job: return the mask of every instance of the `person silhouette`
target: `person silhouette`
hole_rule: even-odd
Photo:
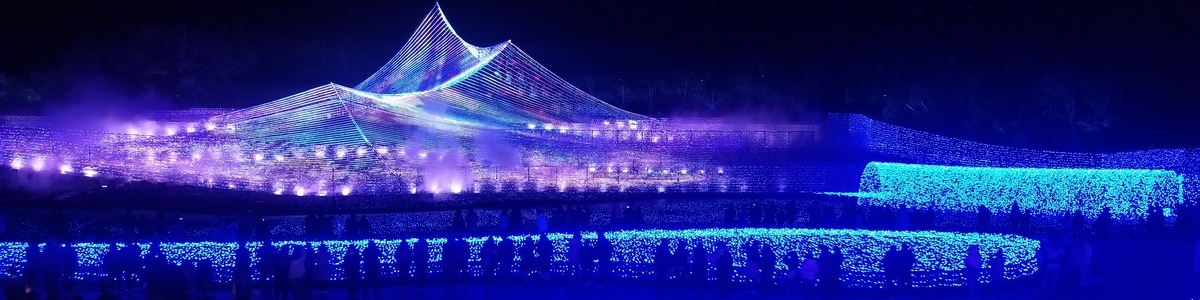
[[[75,277],[78,267],[79,254],[73,243],[67,243],[65,248],[63,249],[63,253],[61,259],[63,263],[64,270],[63,271],[65,277],[64,282],[64,289],[69,292],[74,291],[75,285]]]
[[[273,290],[272,286],[275,275],[276,256],[278,251],[274,245],[269,241],[263,241],[261,246],[256,249],[256,256],[258,259],[257,266],[257,270],[259,273],[259,286],[265,294],[273,295]]]
[[[709,267],[708,254],[707,250],[703,244],[698,242],[693,248],[692,250],[690,266],[691,270],[690,271],[693,277],[693,282],[694,286],[703,286],[708,280]]]
[[[812,254],[808,254],[802,261],[799,269],[800,285],[801,293],[810,294],[814,293],[820,273],[820,266],[819,262]]]
[[[343,263],[342,267],[346,281],[347,294],[350,299],[357,299],[360,293],[362,282],[362,257],[356,245],[350,244],[343,259]]]
[[[392,260],[396,263],[395,267],[396,269],[396,276],[401,285],[409,283],[409,277],[412,276],[413,266],[413,254],[412,250],[409,250],[408,243],[408,239],[400,239],[400,241],[396,242],[396,252],[392,252],[391,255]]]
[[[975,299],[979,299],[981,295],[980,286],[981,282],[980,282],[983,265],[983,260],[980,251],[979,245],[969,245],[964,260],[964,267],[963,272],[969,292],[970,298]]]
[[[729,298],[732,292],[734,269],[734,265],[733,258],[730,247],[724,242],[718,242],[715,250],[711,258],[716,269],[716,279],[718,286],[718,294],[722,299]]]
[[[552,268],[554,248],[547,234],[543,233],[539,237],[536,247],[536,252],[538,259],[538,272],[540,275],[541,280],[548,282]]]
[[[413,248],[413,263],[415,271],[415,277],[418,285],[423,285],[427,284],[427,277],[429,274],[429,262],[430,258],[429,245],[427,240],[423,238],[418,239]]]
[[[312,261],[308,263],[310,274],[307,275],[310,279],[312,289],[319,295],[323,297],[327,295],[328,291],[331,287],[332,271],[331,261],[333,260],[333,256],[327,245],[321,243],[309,257]]]
[[[901,273],[902,255],[896,245],[892,245],[888,251],[886,251],[882,259],[882,263],[885,275],[885,288],[889,291],[892,296],[896,295],[898,290],[901,285]]]
[[[532,275],[538,268],[538,262],[535,256],[535,243],[532,236],[527,236],[520,247],[520,253],[519,253],[521,268],[521,275],[524,279],[525,283],[529,283]]]
[[[904,244],[900,251],[900,274],[901,286],[906,292],[912,288],[914,275],[913,272],[914,267],[917,261],[916,255],[910,244]]]
[[[667,286],[667,282],[670,277],[671,261],[673,258],[670,248],[668,239],[662,237],[659,244],[655,249],[653,260],[653,264],[655,271],[655,275],[658,280],[658,288],[662,289]]]
[[[466,279],[466,270],[469,257],[469,244],[464,240],[460,238],[455,238],[447,241],[443,248],[443,256],[442,260],[443,272],[443,276],[448,283],[445,287],[450,288],[454,285],[463,283]]]
[[[498,265],[497,270],[497,277],[505,281],[512,275],[512,270],[516,254],[516,247],[514,241],[502,236],[498,244],[496,252],[497,252],[497,261]]]
[[[272,255],[271,264],[271,272],[274,273],[272,277],[273,279],[274,298],[280,300],[287,299],[292,289],[292,283],[290,278],[292,257],[289,251],[290,247],[281,247]]]
[[[760,275],[762,280],[764,293],[771,293],[774,289],[776,267],[778,259],[771,244],[765,243],[760,254],[760,261],[759,265],[760,271]]]
[[[679,286],[683,286],[684,281],[689,277],[688,271],[690,271],[689,264],[689,257],[691,253],[688,249],[687,241],[682,239],[677,242],[676,247],[670,262],[671,273],[674,277]]]
[[[573,283],[578,283],[582,275],[583,244],[581,234],[576,232],[568,242],[566,257],[569,276],[574,279],[575,279]]]
[[[591,287],[594,283],[594,271],[596,263],[596,252],[593,243],[584,243],[581,252],[582,259],[581,260],[581,274],[583,283],[585,287]]]
[[[132,242],[127,242],[125,247],[121,249],[123,262],[123,269],[122,273],[125,278],[126,288],[128,290],[133,290],[138,281],[137,274],[143,265],[140,246],[136,243]]]
[[[612,259],[614,248],[612,242],[609,240],[604,232],[600,231],[597,234],[597,239],[595,249],[597,264],[596,279],[598,284],[606,286],[610,285],[609,279],[612,268]]]
[[[991,221],[992,214],[991,210],[987,207],[981,204],[977,208],[977,232],[988,232]]]
[[[820,286],[822,293],[827,297],[835,297],[840,293],[841,285],[841,270],[844,260],[844,256],[841,252],[840,248],[835,248],[830,251],[827,247],[823,246],[822,255],[818,260],[820,275],[819,273]]]
[[[307,248],[297,245],[293,247],[291,258],[288,262],[288,276],[289,286],[291,287],[293,296],[300,299],[308,299],[309,295],[306,263],[307,259]]]
[[[103,257],[104,270],[106,271],[108,282],[119,289],[122,269],[119,249],[115,243],[110,243],[107,248],[107,251]],[[29,274],[36,272],[37,268],[33,267],[37,262],[37,248],[33,247],[31,242],[31,246],[26,249],[26,256],[30,267],[27,268],[26,277],[35,278],[35,274]]]
[[[452,228],[454,232],[462,232],[466,230],[467,226],[465,218],[462,210],[456,210],[453,216],[452,221]]]
[[[987,264],[990,281],[995,294],[1002,292],[1006,281],[1005,274],[1006,257],[1002,247],[989,259]]]
[[[381,262],[380,260],[382,255],[379,247],[374,240],[369,240],[365,249],[362,253],[363,267],[366,291],[368,291],[376,298],[378,298],[381,287]]]
[[[497,245],[495,239],[489,235],[481,247],[479,255],[482,275],[485,283],[490,284],[494,282],[497,270],[498,255],[497,250]]]

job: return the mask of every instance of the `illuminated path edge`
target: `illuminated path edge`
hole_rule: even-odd
[[[877,289],[883,287],[883,271],[881,263],[884,253],[893,245],[911,244],[917,257],[914,273],[913,286],[919,288],[963,286],[964,278],[961,272],[967,247],[971,244],[979,244],[985,260],[999,249],[1003,249],[1007,258],[1005,278],[1015,279],[1031,275],[1037,271],[1036,253],[1040,246],[1039,241],[1015,235],[924,231],[886,231],[831,229],[774,229],[740,228],[732,229],[651,230],[606,232],[605,236],[614,244],[612,276],[629,279],[653,279],[654,275],[652,262],[655,248],[662,238],[672,239],[671,250],[678,239],[688,241],[689,251],[700,242],[713,254],[718,242],[726,242],[734,254],[735,281],[744,281],[745,253],[741,247],[752,238],[772,246],[778,258],[776,278],[783,276],[784,260],[794,249],[802,255],[816,252],[819,245],[841,248],[845,257],[842,280],[847,287]],[[213,260],[216,280],[226,282],[231,278],[238,242],[168,242],[158,244],[169,262],[175,264],[185,261]],[[344,278],[341,262],[348,246],[354,244],[362,250],[370,240],[380,247],[383,278],[396,278],[393,254],[399,242],[416,243],[416,238],[402,239],[302,241],[272,241],[275,246],[312,244],[327,246],[332,254],[331,265],[333,281]],[[108,251],[108,243],[75,243],[79,266],[75,275],[77,279],[96,280],[106,275],[100,263]],[[27,243],[0,243],[0,267],[24,268],[26,260]],[[566,250],[571,234],[551,232],[548,236],[554,246],[553,272],[559,276],[567,273]],[[446,238],[433,238],[428,240],[430,252],[430,273],[440,273],[441,247]],[[487,236],[466,238],[471,246],[471,275],[481,276],[478,254]],[[263,242],[247,242],[254,278],[259,277],[257,250]],[[584,232],[582,236],[585,245],[593,245],[597,236],[595,232]],[[519,250],[527,235],[512,235],[505,238],[514,239]],[[145,257],[152,243],[137,243]],[[512,270],[519,270],[522,257],[518,254]],[[710,263],[709,281],[715,281],[715,268]],[[981,280],[991,282],[986,268]],[[44,249],[45,243],[36,245]]]

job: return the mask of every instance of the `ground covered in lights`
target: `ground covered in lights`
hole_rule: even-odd
[[[785,269],[782,259],[794,251],[802,255],[819,253],[816,248],[820,245],[841,248],[845,255],[843,267],[847,286],[859,288],[881,288],[883,279],[881,262],[885,252],[893,245],[911,245],[917,256],[914,284],[919,287],[961,286],[963,278],[960,272],[968,245],[978,244],[986,256],[1003,249],[1008,258],[1005,275],[1011,280],[1035,273],[1038,241],[1013,235],[921,231],[917,232],[820,229],[699,229],[695,230],[654,230],[609,232],[607,236],[614,246],[614,275],[625,278],[652,278],[654,250],[661,239],[670,239],[674,250],[676,242],[686,242],[689,251],[700,244],[710,253],[714,253],[722,243],[729,245],[734,257],[735,270],[741,271],[746,259],[744,247],[752,239],[771,245],[779,261],[776,269]],[[227,242],[188,242],[184,243],[160,243],[160,247],[170,262],[212,260],[219,280],[226,281],[230,278],[238,244]],[[96,279],[105,275],[100,264],[108,250],[108,244],[79,243],[72,246],[79,255],[79,271],[75,276],[87,279]],[[335,280],[342,277],[341,258],[351,244],[363,249],[369,240],[333,240],[315,242],[315,246],[326,246],[332,255],[333,275]],[[0,267],[18,267],[25,264],[26,243],[2,243],[0,247]],[[400,273],[394,267],[393,254],[400,243],[414,244],[416,239],[400,240],[374,240],[382,251],[381,261],[385,264],[384,272],[393,277]],[[566,273],[565,254],[570,234],[549,234],[549,238],[555,249],[553,273]],[[436,273],[441,259],[441,247],[446,238],[429,239],[431,270]],[[473,237],[467,239],[471,246],[472,272],[479,276],[479,253],[485,238]],[[247,243],[253,265],[260,260],[255,253],[262,243]],[[584,244],[593,244],[597,237],[593,231],[583,235]],[[527,236],[507,236],[516,242],[518,250]],[[306,244],[300,241],[273,242],[277,246]],[[139,243],[144,256],[152,244]],[[517,255],[516,264],[528,258]],[[743,280],[745,276],[738,274],[736,278]]]
[[[326,292],[317,292],[321,299],[331,300],[352,299],[488,299],[492,300],[509,299],[518,299],[522,300],[537,299],[609,300],[618,298],[627,300],[644,299],[661,299],[665,300],[684,299],[706,300],[711,299],[804,299],[781,290],[765,295],[756,291],[736,290],[724,296],[709,289],[676,288],[672,287],[662,288],[652,286],[620,284],[610,287],[585,286],[555,283],[547,285],[504,285],[494,286],[472,285],[456,286],[451,289],[447,289],[440,286],[426,288],[396,287],[390,286],[382,288],[376,298],[373,293],[366,293],[366,297],[351,298],[343,288],[338,287]],[[1051,297],[1042,298],[1036,290],[1023,289],[996,294],[988,293],[1002,299],[1056,299]],[[963,294],[952,292],[932,295],[922,294],[919,299],[942,300],[963,299]],[[879,293],[860,293],[851,295],[841,295],[834,299],[848,300],[867,299],[882,299]],[[227,293],[219,293],[207,299],[219,300],[232,299]],[[99,292],[83,293],[84,299],[94,299],[100,296]],[[270,295],[259,292],[257,299],[271,299]],[[1089,299],[1126,299],[1118,297],[1094,297]],[[144,299],[135,293],[124,299]]]
[[[784,214],[778,215],[780,224],[810,227],[831,228],[896,229],[885,212],[866,210],[861,218],[846,217],[846,201],[829,202],[813,199],[786,200],[780,199],[710,199],[705,200],[671,200],[609,203],[596,203],[582,206],[583,212],[573,229],[611,230],[625,226],[617,214],[629,204],[642,211],[644,226],[662,229],[704,228],[727,225],[725,221],[727,210],[732,206],[738,209],[738,226],[759,226],[744,222],[747,207],[752,204],[762,205],[765,211],[780,212],[794,202],[797,206],[797,215],[790,219]],[[369,220],[372,228],[366,233],[373,237],[398,237],[407,234],[437,234],[451,231],[454,211],[433,211],[361,215]],[[144,217],[160,228],[160,233],[170,229],[172,241],[233,241],[238,234],[222,225],[218,226],[213,216],[190,214],[179,215],[165,214],[170,220],[183,219],[177,223],[161,220],[164,216],[151,212],[135,211],[138,219]],[[134,227],[123,222],[109,210],[79,210],[69,211],[68,225],[70,234],[91,240],[140,236],[128,230]],[[46,213],[38,209],[22,209],[7,211],[9,237],[36,241],[47,235]],[[975,231],[978,224],[976,214],[938,211],[929,224],[919,224],[915,221],[908,229],[951,231]],[[304,215],[265,217],[261,229],[278,239],[306,235]],[[501,209],[475,209],[478,218],[475,230],[486,232],[503,231]],[[1055,233],[1071,226],[1060,216],[1036,216],[1030,220],[1030,232]],[[538,216],[536,210],[562,207],[556,205],[551,207],[527,207],[520,209],[526,223],[512,228],[517,231],[532,230],[533,222]],[[990,228],[1012,228],[1006,211],[999,211],[991,220]],[[332,234],[340,236],[345,234],[347,215],[332,216]],[[554,228],[562,222],[558,213],[550,213],[548,218]],[[1136,226],[1123,226],[1113,230],[1135,235]],[[826,209],[830,215],[825,219],[813,215]],[[243,225],[251,229],[259,225]],[[835,197],[845,201],[851,198]]]

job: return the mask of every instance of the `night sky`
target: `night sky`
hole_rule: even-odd
[[[1200,1],[682,1],[442,1],[441,6],[459,34],[474,45],[492,45],[509,39],[543,64],[577,86],[593,80],[600,86],[585,88],[604,98],[603,86],[622,81],[661,86],[681,73],[710,81],[710,90],[730,93],[722,111],[770,103],[797,111],[858,112],[907,126],[999,144],[1084,151],[1200,146],[1200,118],[1194,112],[1200,91]],[[77,102],[83,91],[105,91],[117,102],[159,107],[215,106],[243,107],[272,100],[328,82],[354,86],[386,61],[404,43],[433,1],[211,1],[5,1],[0,4],[0,71],[7,79],[4,113],[47,113],[55,107]],[[1108,99],[1109,124],[1072,144],[1058,143],[1062,134],[1042,134],[1041,124],[1007,127],[1004,117],[967,117],[966,103],[985,102],[973,114],[1051,118],[1044,113],[1018,111],[1039,99],[1073,97],[1046,91],[1045,85],[1067,81],[1071,96]],[[681,97],[656,106],[631,104],[628,109],[653,115],[669,115],[689,105]],[[192,57],[155,48],[165,41],[187,41]],[[932,107],[919,112],[889,110],[888,97],[934,100],[902,100],[901,109],[919,104]],[[41,100],[16,104],[14,86],[36,91]]]

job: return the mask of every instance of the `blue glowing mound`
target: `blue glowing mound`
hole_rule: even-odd
[[[873,162],[863,170],[860,192],[871,196],[870,204],[896,206],[903,204],[911,208],[933,208],[943,210],[974,212],[980,204],[995,212],[1006,212],[1015,201],[1021,209],[1030,209],[1036,213],[1046,215],[1062,215],[1078,210],[1093,219],[1105,208],[1110,208],[1114,218],[1121,220],[1137,220],[1145,216],[1150,207],[1173,207],[1184,202],[1184,177],[1172,170],[1035,168],[1001,168],[929,165]]]
[[[660,239],[671,239],[671,249],[676,249],[678,241],[686,241],[689,253],[697,246],[703,245],[708,253],[715,253],[721,243],[727,244],[734,258],[735,281],[745,281],[746,244],[753,239],[772,246],[779,261],[776,266],[776,278],[784,275],[786,267],[783,261],[793,250],[802,255],[817,254],[819,245],[840,248],[844,254],[843,279],[847,286],[857,288],[882,288],[884,277],[881,262],[886,251],[893,245],[911,245],[916,255],[914,286],[922,288],[959,286],[963,284],[964,257],[969,244],[979,244],[985,259],[1002,248],[1007,258],[1005,278],[1014,279],[1033,274],[1037,270],[1036,253],[1040,245],[1038,241],[1013,235],[966,233],[809,229],[698,229],[694,230],[659,230],[610,232],[605,235],[613,244],[613,276],[630,279],[654,279],[653,255]],[[178,264],[184,261],[212,260],[218,281],[229,281],[232,275],[238,244],[230,242],[188,242],[184,243],[162,243],[158,246],[169,262]],[[79,243],[73,245],[78,253],[79,270],[75,277],[91,280],[102,278],[106,274],[101,264],[108,251],[109,244]],[[369,240],[331,240],[313,242],[314,247],[326,246],[331,254],[332,280],[343,279],[342,258],[350,244],[364,250]],[[410,249],[417,239],[372,240],[380,247],[383,278],[398,277],[394,256],[399,243],[408,243]],[[558,275],[567,274],[566,253],[571,234],[548,234],[554,249],[552,272]],[[0,247],[0,267],[22,267],[26,261],[26,243],[2,243]],[[479,253],[487,237],[466,238],[471,246],[471,276],[482,276]],[[446,238],[429,239],[431,273],[440,273],[441,250]],[[256,254],[263,243],[255,242],[246,244],[256,278],[260,259]],[[592,245],[598,240],[595,232],[582,233],[583,244]],[[520,249],[527,235],[505,236],[515,242],[516,249]],[[304,241],[273,242],[277,248],[287,245],[304,245]],[[139,243],[143,257],[151,250],[151,243]],[[521,259],[518,254],[511,270],[520,270]],[[710,264],[709,280],[714,282],[716,267]],[[991,281],[986,271],[982,280]]]

